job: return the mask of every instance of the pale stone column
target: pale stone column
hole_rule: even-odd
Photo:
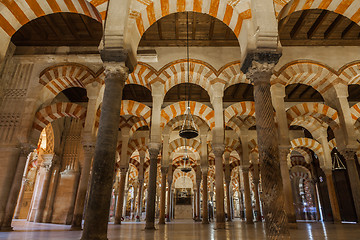
[[[141,221],[142,211],[143,206],[144,182],[144,166],[145,152],[144,150],[140,150],[139,152],[140,160],[139,172],[138,176],[139,184],[139,188],[138,207],[138,214],[139,218],[135,221],[139,222]]]
[[[56,161],[54,166],[53,167],[52,175],[48,196],[49,194],[48,201],[48,207],[44,213],[44,221],[45,223],[49,223],[51,222],[54,206],[55,198],[60,175],[60,162],[58,161]]]
[[[98,240],[107,239],[107,231],[110,203],[115,165],[115,160],[117,144],[122,94],[123,87],[128,76],[128,68],[125,67],[125,61],[127,58],[127,53],[122,49],[114,49],[112,50],[104,50],[100,51],[102,59],[105,64],[105,87],[98,132],[93,163],[93,169],[91,179],[89,195],[85,215],[85,222],[82,237],[83,240]]]
[[[170,165],[170,168],[169,168],[167,180],[168,180],[168,184],[167,201],[167,212],[166,221],[169,222],[171,221],[171,200],[172,184],[173,176],[172,165]]]
[[[213,152],[215,156],[215,174],[216,196],[216,223],[215,228],[218,229],[224,229],[225,227],[225,223],[224,202],[224,196],[223,167],[223,157],[224,149],[223,145],[213,145]]]
[[[139,185],[138,190],[137,207],[136,222],[140,222],[141,221],[140,217],[141,219],[142,211],[142,194],[144,181],[143,179],[139,179],[138,182]]]
[[[156,204],[156,188],[157,166],[157,160],[159,153],[161,144],[157,143],[149,143],[150,164],[149,168],[149,177],[148,188],[147,197],[146,218],[146,224],[145,229],[155,229],[155,210]]]
[[[54,154],[44,154],[40,157],[44,160],[41,164],[40,170],[40,174],[44,174],[45,177],[44,177],[43,181],[39,187],[40,187],[41,191],[39,198],[39,200],[36,213],[35,215],[34,222],[43,222],[44,211],[50,182],[51,178],[51,172],[52,174],[51,168],[53,164],[53,162]]]
[[[125,193],[124,195],[125,189],[126,177],[128,169],[124,168],[121,168],[120,171],[120,178],[118,192],[118,199],[116,208],[114,224],[121,224],[121,220],[123,213],[124,203],[124,199],[126,195]]]
[[[22,183],[18,199],[17,204],[14,215],[14,219],[19,219],[19,217],[22,205],[24,194],[27,182],[28,182],[28,178],[27,180],[26,176],[23,176]]]
[[[249,176],[249,168],[248,166],[244,166],[242,167],[243,181],[244,187],[245,203],[245,207],[246,223],[248,224],[252,224],[253,222],[253,213],[252,208],[250,187]]]
[[[349,178],[351,189],[352,194],[356,212],[357,217],[357,221],[359,224],[360,220],[360,184],[359,173],[358,173],[356,164],[355,160],[355,156],[356,150],[347,149],[343,151],[341,151],[341,154],[345,157],[347,166],[347,170]]]
[[[262,217],[260,205],[259,188],[260,177],[259,174],[259,167],[257,163],[255,163],[254,165],[253,163],[254,169],[253,182],[254,186],[255,190],[254,188],[255,207],[255,211],[257,211],[256,222],[262,221],[261,215]]]
[[[255,103],[256,125],[257,137],[259,152],[259,156],[262,180],[264,211],[266,226],[266,233],[269,238],[277,238],[290,239],[288,227],[287,217],[284,205],[284,198],[282,180],[280,168],[279,154],[276,128],[274,118],[274,111],[271,99],[270,84],[270,79],[275,65],[280,58],[280,54],[271,52],[259,52],[248,54],[246,61],[247,65],[243,65],[243,72],[254,82],[254,97]],[[248,73],[246,67],[250,67]]]
[[[83,213],[84,211],[85,199],[89,180],[91,164],[95,149],[95,143],[91,142],[85,142],[83,143],[84,155],[84,161],[83,166],[81,172],[79,185],[75,204],[74,215],[72,221],[71,229],[76,230],[81,229]]]
[[[166,186],[166,178],[168,171],[168,167],[162,167],[161,170],[161,185],[160,202],[160,211],[159,220],[159,224],[165,224],[165,210]]]
[[[226,195],[227,207],[227,221],[231,222],[232,221],[231,210],[231,204],[230,187],[230,181],[226,179],[225,181],[226,183],[226,193],[227,197]]]
[[[326,176],[326,180],[328,191],[329,197],[333,215],[334,223],[341,223],[341,217],[338,202],[336,195],[333,179],[332,174],[332,169],[330,168],[326,168],[325,167],[324,172]]]
[[[208,217],[208,183],[207,178],[208,173],[207,168],[206,169],[202,169],[202,173],[203,191],[203,195],[202,203],[203,201],[202,216],[203,214],[202,223],[205,224],[209,224]]]
[[[22,181],[24,173],[24,170],[28,163],[28,157],[31,151],[34,149],[27,144],[23,144],[25,145],[22,145],[20,154],[15,174],[11,188],[8,200],[6,207],[4,219],[2,223],[2,226],[0,227],[1,231],[12,231],[12,225],[11,227],[12,220],[16,206],[19,195],[20,189],[23,181]]]

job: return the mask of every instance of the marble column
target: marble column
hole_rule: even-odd
[[[39,195],[39,200],[36,213],[35,215],[34,222],[39,222],[39,223],[43,222],[44,211],[48,194],[49,187],[51,178],[51,172],[52,174],[51,168],[53,164],[53,162],[54,154],[44,154],[40,157],[44,158],[42,163],[41,161],[40,174],[44,174],[44,178],[43,181],[39,187],[41,190],[40,197]]]
[[[122,49],[114,49],[112,50],[102,50],[100,54],[105,66],[105,87],[102,105],[97,138],[93,163],[93,168],[90,185],[89,196],[85,213],[85,221],[83,233],[81,239],[86,240],[103,240],[107,239],[107,231],[111,197],[113,181],[113,177],[115,169],[115,160],[117,144],[122,94],[123,87],[128,76],[128,68],[124,66],[127,58],[127,53]]]
[[[172,194],[171,196],[172,188],[171,190],[172,186],[173,174],[172,169],[169,169],[167,180],[168,180],[168,184],[167,199],[167,212],[166,221],[169,222],[171,221],[171,198]],[[172,167],[171,165],[170,168]]]
[[[262,221],[261,212],[260,204],[259,189],[259,180],[258,178],[254,178],[253,180],[254,188],[255,188],[254,190],[255,206],[255,211],[257,212],[256,219],[257,222],[261,222]]]
[[[22,183],[18,199],[14,215],[14,219],[19,219],[20,213],[22,206],[22,205],[24,194],[28,180],[25,175],[24,177],[23,175]]]
[[[357,217],[357,221],[359,224],[360,220],[360,182],[359,175],[356,164],[355,160],[355,156],[356,152],[357,151],[348,149],[341,152],[341,153],[345,158],[346,160],[347,170],[349,178],[351,189],[352,194],[356,212]]]
[[[226,193],[227,209],[227,221],[232,221],[231,210],[231,203],[230,186],[230,180],[227,180],[226,178]]]
[[[159,220],[159,224],[165,224],[165,211],[166,193],[166,179],[168,171],[168,167],[162,167],[161,170],[161,185],[160,202],[160,209]]]
[[[124,195],[125,189],[126,177],[128,169],[124,168],[120,169],[120,178],[118,192],[118,199],[116,208],[114,224],[121,224],[121,219],[123,214],[124,202]]]
[[[71,229],[74,230],[81,229],[83,213],[84,211],[85,199],[89,180],[91,164],[95,148],[95,143],[89,142],[85,142],[83,143],[84,155],[84,161],[83,166],[81,172],[80,180],[77,193],[75,205],[74,214],[72,221]]]
[[[45,223],[49,223],[51,222],[54,208],[55,199],[57,191],[57,187],[59,182],[60,174],[60,162],[58,161],[56,161],[56,163],[53,167],[51,180],[49,190],[48,196],[49,195],[47,202],[48,208],[45,210],[44,215],[44,221]]]
[[[139,185],[138,190],[137,207],[136,222],[140,222],[141,221],[142,211],[142,200],[143,194],[142,196],[143,188],[144,181],[143,179],[139,179],[138,182]]]
[[[239,189],[239,203],[240,215],[240,219],[245,220],[244,211],[244,206],[243,191],[241,181],[242,183],[241,178],[241,173],[240,166],[238,172]]]
[[[264,206],[264,213],[266,225],[266,233],[269,238],[279,239],[277,238],[289,239],[290,237],[285,206],[281,172],[280,168],[279,153],[276,128],[274,118],[274,109],[272,104],[270,88],[270,80],[273,70],[281,55],[275,52],[254,52],[248,54],[246,61],[248,64],[243,66],[242,70],[252,81],[254,85],[254,94],[256,121],[256,126],[260,165],[262,180],[263,197],[262,198]],[[246,70],[246,67],[251,68]]]
[[[196,178],[196,188],[197,186],[196,191],[196,217],[195,221],[201,221],[201,211],[200,207],[201,203],[200,198],[201,198],[200,194],[201,178],[201,171],[199,166],[198,168],[199,173],[200,171],[199,177]]]
[[[2,223],[2,226],[0,227],[1,231],[10,231],[13,229],[11,225],[19,194],[21,187],[23,181],[22,181],[24,173],[24,170],[27,165],[28,161],[27,161],[29,153],[34,149],[27,145],[25,145],[21,147],[21,150],[15,174],[11,188],[5,211],[4,219]]]
[[[202,187],[203,192],[202,197],[203,195],[202,203],[203,201],[202,210],[202,217],[203,215],[202,222],[204,224],[209,224],[208,213],[208,183],[207,178],[208,172],[206,171],[202,171],[202,175],[203,189]]]
[[[333,183],[332,169],[330,168],[325,168],[324,171],[326,177],[326,181],[328,190],[329,197],[332,210],[333,217],[334,223],[341,223],[341,217],[338,202],[335,190],[334,181]]]
[[[150,164],[149,168],[149,177],[148,188],[147,197],[146,218],[146,224],[145,229],[155,229],[155,218],[156,196],[156,188],[157,166],[157,160],[159,153],[161,144],[157,143],[149,143]]]
[[[243,179],[244,187],[245,203],[245,207],[246,223],[248,224],[252,224],[253,222],[253,213],[251,199],[251,195],[249,177],[249,167],[244,167],[246,166],[242,167]]]
[[[225,223],[224,202],[224,188],[223,175],[224,177],[223,168],[223,159],[224,147],[221,145],[213,145],[213,152],[215,156],[215,175],[216,197],[216,223],[215,228],[218,229],[224,229],[225,227]]]

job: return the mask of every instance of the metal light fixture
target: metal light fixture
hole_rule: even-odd
[[[191,139],[196,137],[199,135],[194,122],[193,118],[191,114],[189,101],[190,95],[190,91],[188,94],[187,89],[191,90],[190,89],[189,86],[185,86],[187,106],[185,113],[185,118],[180,131],[179,132],[179,136],[182,138]],[[189,83],[190,62],[189,59],[189,24],[188,11],[187,13],[187,40],[186,44],[187,54],[187,83]]]
[[[189,159],[186,146],[186,141],[185,144],[185,156],[182,158],[184,162],[184,166],[180,169],[182,172],[186,173],[190,172],[192,168],[190,167],[186,167],[186,161],[190,160]]]
[[[346,170],[346,168],[342,161],[336,152],[335,151],[332,163],[332,169],[333,171],[338,170]]]

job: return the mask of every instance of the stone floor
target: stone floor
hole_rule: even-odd
[[[260,240],[265,239],[264,223],[257,223],[253,225],[249,225],[237,220],[231,223],[227,223],[227,229],[223,230],[214,230],[214,223],[207,225],[203,225],[200,223],[195,223],[190,220],[179,220],[162,226],[157,226],[158,230],[152,231],[144,231],[144,223],[125,222],[121,226],[110,224],[108,234],[109,240],[113,240],[117,239],[126,240],[134,239],[139,240],[153,240],[157,239],[168,240],[190,240],[239,239],[255,239]],[[68,231],[70,226],[50,224],[39,224],[31,223],[21,220],[16,220],[13,225],[15,231],[11,232],[0,232],[0,239],[14,239],[18,240],[22,239],[31,240],[47,239],[56,240],[80,239],[81,235],[81,231]],[[291,239],[299,240],[310,239],[318,240],[322,239],[335,240],[351,240],[360,239],[360,226],[353,224],[342,224],[336,225],[329,223],[298,223],[298,230],[291,230]]]

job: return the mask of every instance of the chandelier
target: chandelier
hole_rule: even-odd
[[[336,152],[335,151],[332,163],[332,169],[333,171],[338,170],[346,170],[346,168],[342,161]]]
[[[181,159],[184,161],[184,165],[180,170],[185,173],[187,173],[191,171],[191,167],[186,167],[186,163],[189,159],[186,146],[186,141],[185,144],[185,156]]]
[[[187,106],[185,113],[185,118],[183,123],[179,132],[179,135],[181,138],[190,139],[194,138],[198,136],[198,131],[195,126],[195,124],[191,113],[189,101],[190,96],[190,87],[187,85],[185,85],[185,91]],[[187,33],[186,46],[187,53],[186,51],[187,65],[187,83],[189,83],[190,66],[189,55],[189,22],[188,11],[186,14]]]

